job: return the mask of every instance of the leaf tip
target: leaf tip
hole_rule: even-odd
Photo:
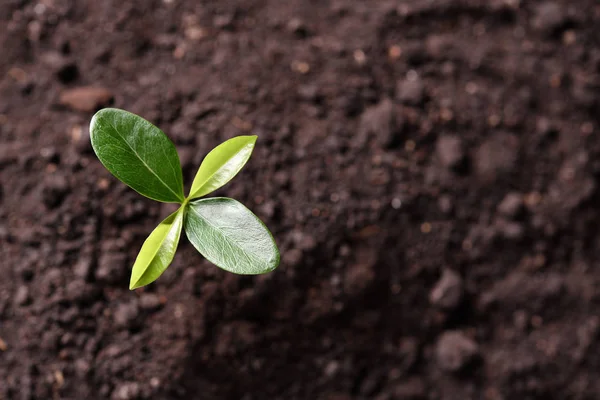
[[[257,135],[252,135],[250,136],[249,137],[249,143],[248,143],[251,147],[253,149],[255,147],[258,137]]]
[[[265,273],[269,273],[274,271],[275,270],[279,267],[281,258],[280,253],[278,248],[275,249],[276,253],[276,254],[271,264],[269,269],[265,271]]]
[[[93,137],[97,123],[98,117],[98,112],[92,116],[89,126],[90,139],[93,141]]]
[[[130,290],[134,290],[141,287],[145,286],[147,283],[143,283],[142,280],[143,274],[142,276],[138,276],[132,271],[129,287]]]
[[[95,151],[94,137],[97,131],[98,128],[99,130],[98,122],[101,117],[108,112],[116,110],[117,109],[111,108],[103,108],[99,110],[92,116],[89,126],[90,139]]]
[[[94,114],[91,119],[90,124],[90,128],[97,122],[98,118],[110,111],[114,111],[117,109],[111,108],[103,108],[94,113]]]
[[[137,282],[132,279],[130,282],[129,289],[130,290],[134,290],[144,285],[139,285],[139,281]]]

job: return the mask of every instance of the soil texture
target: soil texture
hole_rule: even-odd
[[[151,399],[484,400],[600,398],[600,208],[600,4],[595,0],[244,0],[199,1],[169,0],[2,0],[0,10],[0,399]],[[206,152],[229,137],[251,133],[260,136],[253,158],[236,179],[216,193],[241,200],[268,224],[280,247],[283,262],[274,273],[256,277],[233,276],[206,262],[183,237],[173,264],[155,284],[134,292],[128,290],[130,267],[147,234],[174,208],[143,198],[110,175],[95,157],[89,143],[88,123],[95,110],[108,105],[133,111],[161,127],[177,146],[188,185]]]

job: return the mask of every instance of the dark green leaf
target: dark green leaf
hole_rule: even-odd
[[[208,198],[189,203],[185,219],[185,228],[187,237],[197,250],[207,259],[221,268],[234,273],[249,275],[266,273],[272,271],[278,266],[280,258],[278,249],[270,232],[265,226],[254,214],[238,201],[228,198]]]
[[[239,136],[228,140],[213,149],[204,159],[194,179],[190,192],[189,199],[199,198],[221,187],[231,180],[242,168],[246,163],[251,155],[257,138],[257,136]]]
[[[179,241],[183,223],[184,207],[182,206],[179,210],[169,216],[156,227],[144,243],[138,255],[133,267],[130,283],[130,290],[147,285],[155,281],[166,269],[173,260]]]
[[[109,108],[98,111],[91,120],[90,133],[92,145],[96,154],[104,166],[114,175],[123,182],[142,195],[158,201],[180,203],[184,201],[182,172],[177,152],[173,144],[162,131],[141,117],[123,110]]]

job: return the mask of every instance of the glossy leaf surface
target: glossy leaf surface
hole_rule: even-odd
[[[243,205],[237,201],[229,198],[208,198],[189,203],[186,210],[185,227],[187,237],[197,250],[207,259],[221,268],[233,273],[249,275],[266,273],[275,269],[279,265],[280,256],[277,246],[271,234],[264,224],[249,210]]]
[[[137,257],[133,267],[130,283],[130,290],[147,285],[153,282],[163,273],[173,260],[180,238],[184,216],[184,206],[169,216],[158,225],[145,241]]]
[[[257,136],[238,136],[224,142],[212,150],[204,159],[194,179],[190,192],[190,199],[198,198],[210,193],[221,187],[231,180],[242,168],[247,162],[253,151]]]
[[[92,146],[96,154],[104,166],[121,181],[142,195],[158,201],[180,203],[184,200],[182,172],[177,152],[174,145],[161,130],[141,117],[123,110],[111,108],[105,108],[95,114],[90,125],[90,133]]]

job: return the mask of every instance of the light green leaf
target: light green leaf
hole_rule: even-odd
[[[250,275],[267,273],[275,269],[279,265],[280,256],[277,246],[271,234],[264,224],[249,210],[243,205],[237,201],[229,198],[208,198],[189,203],[186,210],[185,227],[187,237],[193,245],[204,257],[224,270],[238,274]]]
[[[106,108],[97,112],[91,120],[90,129],[91,143],[96,154],[104,166],[121,181],[142,195],[158,201],[180,203],[184,201],[182,172],[177,152],[175,146],[161,130],[144,119],[136,115],[120,109]]]
[[[149,236],[144,243],[137,257],[133,267],[130,283],[130,290],[147,285],[155,281],[166,269],[173,260],[179,241],[183,223],[184,209],[183,205],[174,213],[169,216],[158,225]]]
[[[204,159],[194,179],[190,192],[190,199],[198,198],[210,193],[226,184],[239,172],[246,163],[251,155],[258,136],[239,136],[228,140],[213,149]]]

